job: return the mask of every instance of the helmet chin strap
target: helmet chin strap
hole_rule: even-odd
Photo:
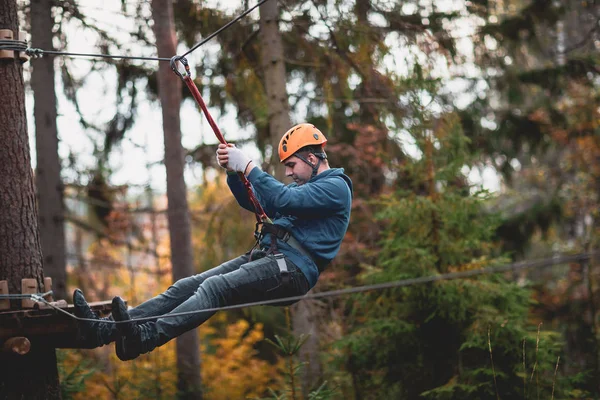
[[[299,154],[295,154],[296,157],[300,159],[311,167],[312,169],[311,179],[316,176],[322,160],[324,159],[322,155],[318,155],[313,153],[318,159],[317,165],[310,162],[307,158]]]

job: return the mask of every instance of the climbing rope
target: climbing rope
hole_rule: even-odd
[[[171,67],[175,74],[182,79],[188,88],[207,119],[209,124],[220,143],[227,144],[226,140],[209,112],[207,107],[196,85],[192,79],[189,65],[186,58],[183,56],[174,56],[171,60]],[[246,188],[250,202],[251,202],[254,208],[257,222],[255,233],[256,236],[258,232],[258,225],[265,222],[272,223],[269,217],[267,216],[254,193],[251,185],[243,172],[238,172],[238,175]],[[180,71],[177,64],[179,62],[184,66],[185,71]]]
[[[127,321],[121,321],[93,319],[78,317],[58,307],[44,299],[42,295],[33,294],[29,295],[22,295],[37,301],[42,302],[73,319],[80,321],[93,322],[100,322],[110,324],[116,324],[135,321],[140,322],[154,320],[161,318],[172,318],[187,315],[193,315],[203,313],[209,313],[265,305],[272,305],[303,300],[313,300],[372,291],[411,286],[428,283],[469,278],[470,277],[536,268],[543,268],[573,262],[581,263],[597,256],[600,252],[596,251],[571,255],[559,255],[549,258],[537,260],[520,262],[492,267],[413,278],[389,282],[314,293],[301,296],[293,296],[269,300],[212,308],[203,309],[186,312],[164,314],[148,317],[134,318]],[[0,300],[5,296],[12,295],[0,295]]]

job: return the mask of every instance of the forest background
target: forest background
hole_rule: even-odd
[[[328,136],[327,150],[331,166],[344,168],[355,184],[351,225],[336,261],[325,270],[313,292],[477,269],[568,253],[593,252],[597,245],[600,174],[600,5],[593,1],[490,0],[454,1],[279,1],[271,0],[189,56],[195,80],[226,138],[246,150],[270,172],[284,181],[273,147],[291,124],[308,120]],[[57,350],[62,398],[256,398],[369,399],[600,398],[599,295],[597,260],[593,257],[579,262],[301,302],[292,308],[256,307],[220,313],[182,342],[171,343],[130,363],[118,362],[112,345],[94,350]],[[72,289],[81,287],[89,300],[105,300],[120,294],[133,306],[165,289],[175,278],[206,270],[251,248],[254,218],[235,203],[213,158],[217,141],[186,89],[166,65],[151,61],[47,56],[25,65],[31,145],[37,182],[45,276],[52,276],[57,297],[71,300]],[[31,33],[32,48],[168,57],[190,48],[255,2],[163,1],[45,1],[19,2],[22,29]],[[40,107],[56,104],[54,126],[37,118]],[[50,74],[36,77],[36,66]]]

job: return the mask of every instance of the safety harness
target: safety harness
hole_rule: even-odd
[[[277,263],[284,283],[289,282],[289,272],[283,254],[278,251],[277,244],[277,238],[287,243],[291,246],[297,249],[302,253],[310,257],[306,251],[302,248],[301,244],[294,239],[292,235],[283,228],[273,224],[270,218],[267,216],[254,193],[251,184],[242,172],[237,173],[246,188],[249,199],[254,208],[256,218],[256,222],[254,235],[256,239],[256,243],[249,253],[251,261],[265,256],[272,255]],[[203,112],[220,143],[227,144],[226,140],[210,114],[204,101],[196,85],[192,79],[189,65],[186,58],[182,56],[175,56],[170,60],[170,65],[175,74],[182,79],[190,91]],[[271,234],[270,247],[266,252],[260,248],[260,241],[267,234]],[[178,69],[177,62],[179,62],[185,67],[185,72],[182,72]],[[314,177],[315,166],[302,157],[299,157],[313,167]]]

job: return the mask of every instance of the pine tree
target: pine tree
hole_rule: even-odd
[[[598,22],[600,6],[597,2],[563,1],[513,1],[506,2],[473,1],[471,10],[482,18],[481,34],[474,38],[476,60],[490,89],[462,113],[464,125],[475,146],[484,150],[484,160],[503,173],[508,189],[507,194],[496,201],[495,210],[502,210],[503,219],[497,230],[504,249],[516,257],[526,257],[530,254],[545,255],[558,251],[588,251],[598,246],[598,210],[600,206],[600,173],[599,108],[600,94],[597,41],[600,37]],[[563,277],[561,273],[529,274],[541,283],[536,289],[536,297],[541,299],[534,312],[564,327],[567,356],[564,360],[565,370],[585,376],[583,386],[598,397],[600,386],[596,378],[600,373],[600,337],[598,333],[598,300],[600,293],[594,281],[594,260],[589,264],[572,266],[572,272],[556,291],[555,282]],[[586,318],[573,318],[583,314]],[[485,129],[480,123],[486,120]]]
[[[470,10],[484,21],[474,40],[476,62],[489,89],[461,113],[467,135],[473,139],[473,146],[484,150],[485,160],[503,174],[507,184],[522,196],[512,196],[514,201],[510,208],[524,210],[520,212],[508,211],[499,231],[504,240],[504,248],[522,257],[533,235],[540,230],[544,233],[557,222],[565,221],[572,225],[576,223],[567,214],[565,193],[560,189],[572,181],[583,168],[575,163],[584,148],[593,152],[598,148],[597,135],[599,88],[598,53],[594,43],[600,36],[597,19],[600,6],[594,2],[564,1],[517,1],[504,2],[473,1]],[[571,234],[565,232],[562,237],[578,240]],[[485,127],[480,123],[482,119],[486,121]]]
[[[550,373],[558,355],[556,334],[546,333],[541,337],[539,349],[535,351],[536,327],[528,318],[531,292],[501,276],[495,275],[417,285],[356,297],[350,306],[352,321],[349,335],[340,342],[346,350],[346,365],[354,375],[355,389],[364,398],[404,398],[463,399],[506,398],[522,398],[530,389],[550,394],[553,380],[544,374]],[[382,197],[378,203],[381,211],[378,215],[385,228],[382,237],[382,246],[377,265],[365,267],[362,277],[368,283],[384,282],[482,268],[506,260],[497,256],[493,239],[498,220],[493,214],[484,213],[482,208],[486,193],[470,186],[462,172],[463,168],[470,165],[469,140],[462,131],[459,117],[454,113],[435,112],[435,100],[427,108],[422,104],[429,97],[420,90],[409,94],[411,109],[409,131],[419,150],[418,156],[399,167],[401,185],[392,195]],[[537,361],[537,370],[544,372],[538,381],[524,385],[523,374],[530,374],[534,357]],[[493,365],[490,359],[490,345],[493,350]],[[528,365],[523,368],[524,355]]]

